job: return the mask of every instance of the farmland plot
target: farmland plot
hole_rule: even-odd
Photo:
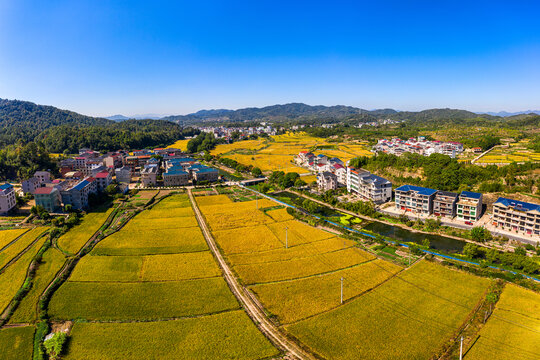
[[[489,284],[489,280],[445,268],[441,266],[423,261],[386,282],[375,289],[355,299],[336,309],[286,327],[288,331],[317,353],[326,358],[339,359],[364,358],[393,359],[427,359],[434,355],[459,327],[481,298]]]
[[[507,284],[497,304],[494,312],[480,332],[478,337],[470,350],[466,352],[465,359],[495,360],[504,359],[531,359],[538,358],[540,351],[540,294],[511,284]]]
[[[97,212],[92,212],[84,216],[81,223],[68,231],[68,232],[59,238],[57,242],[59,247],[69,253],[74,254],[78,252],[82,247],[103,224],[114,209],[111,207]]]
[[[8,230],[0,230],[0,250],[2,249],[19,236],[25,233],[29,229],[10,229]]]
[[[35,330],[33,326],[26,326],[22,327],[0,329],[0,360],[28,360],[32,359],[33,342],[34,332]]]
[[[25,233],[14,243],[13,243],[3,250],[0,254],[0,269],[6,265],[14,258],[18,255],[34,242],[38,236],[45,232],[49,228],[45,227],[37,227]]]

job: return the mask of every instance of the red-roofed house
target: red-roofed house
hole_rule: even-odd
[[[52,212],[56,212],[60,210],[61,206],[61,197],[60,193],[57,188],[53,187],[42,187],[37,189],[36,189],[34,193],[36,206],[39,205],[46,209],[47,211]]]
[[[106,171],[102,171],[102,172],[97,173],[95,177],[97,184],[97,190],[101,192],[105,190],[107,186],[111,184],[112,180],[112,176],[110,172]]]

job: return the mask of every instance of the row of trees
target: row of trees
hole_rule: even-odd
[[[32,176],[35,171],[40,170],[50,170],[54,172],[56,169],[56,163],[50,156],[47,150],[42,142],[31,142],[24,144],[21,140],[15,145],[7,146],[0,150],[0,181],[15,179],[17,178],[24,179]]]
[[[501,265],[507,267],[511,267],[516,270],[521,270],[529,274],[540,274],[540,265],[532,258],[527,256],[524,248],[520,247],[516,248],[514,252],[501,252],[492,248],[485,248],[468,242],[464,247],[463,254],[472,259],[481,260],[484,265],[490,264]]]

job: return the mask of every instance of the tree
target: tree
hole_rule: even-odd
[[[526,256],[526,251],[524,247],[519,246],[514,249],[514,254],[522,256]]]
[[[471,230],[470,235],[471,233],[471,239],[474,241],[480,242],[484,242],[486,240],[487,236],[486,232],[488,231],[485,228],[481,227],[473,227]]]
[[[251,171],[254,176],[258,177],[262,176],[262,172],[260,168],[256,167],[254,167]]]
[[[48,355],[49,355],[49,359],[54,360],[58,359],[62,351],[65,342],[67,338],[66,333],[62,332],[56,332],[50,339],[45,340],[43,344]]]
[[[466,243],[463,249],[463,254],[468,257],[472,259],[476,258],[479,254],[479,248],[477,245],[470,243]]]

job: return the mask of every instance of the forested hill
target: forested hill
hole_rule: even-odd
[[[40,105],[25,101],[0,99],[0,149],[21,143],[23,144],[35,141],[41,142],[49,152],[75,152],[81,147],[87,147],[103,151],[123,148],[127,149],[167,145],[183,137],[185,132],[190,134],[194,131],[190,129],[185,131],[177,124],[171,122],[159,120],[128,120],[120,123],[102,118],[91,117],[50,106]]]
[[[221,109],[217,110],[202,110],[198,112],[186,115],[169,116],[162,119],[178,122],[182,124],[190,124],[262,121],[298,123],[311,123],[318,124],[326,122],[368,122],[380,119],[389,119],[416,122],[434,122],[442,120],[449,121],[459,121],[471,119],[494,121],[505,121],[504,117],[476,113],[464,110],[443,108],[439,109],[430,109],[416,112],[404,111],[398,111],[391,109],[367,110],[349,106],[338,105],[334,106],[312,106],[301,103],[291,103],[282,105],[276,105],[259,108],[254,107],[235,110]]]

